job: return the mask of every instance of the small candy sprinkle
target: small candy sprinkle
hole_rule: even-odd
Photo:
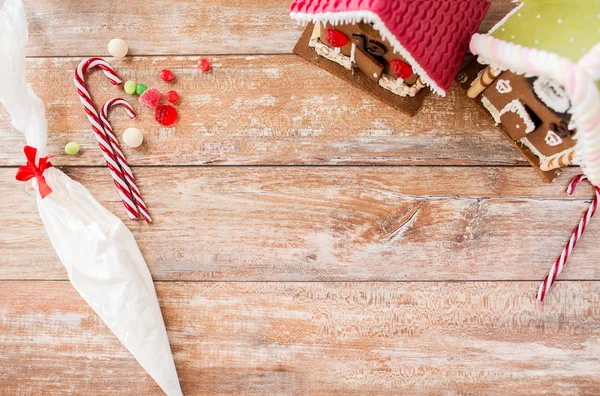
[[[136,128],[129,128],[124,131],[123,136],[123,142],[128,146],[132,148],[136,148],[140,146],[143,142],[144,138],[143,139],[143,134]]]
[[[164,81],[169,82],[174,80],[175,79],[175,75],[174,74],[171,70],[165,69],[164,69],[159,73],[159,77]]]
[[[123,58],[127,55],[128,51],[128,45],[124,40],[120,39],[117,38],[110,41],[108,45],[108,51],[110,55],[116,58]]]
[[[202,70],[204,72],[209,72],[211,68],[210,62],[206,59],[205,58],[201,58],[198,62],[198,68]]]
[[[128,94],[132,95],[136,93],[136,89],[137,85],[135,81],[129,80],[124,85],[124,91]]]
[[[164,126],[169,126],[175,123],[177,119],[178,115],[177,110],[173,106],[169,105],[163,105],[158,107],[155,111],[155,118],[157,122]]]
[[[138,95],[141,95],[148,89],[146,85],[142,84],[137,84],[135,93]]]
[[[155,88],[146,89],[139,98],[138,101],[146,106],[151,108],[156,109],[160,101],[161,95],[160,91]]]
[[[70,142],[66,144],[65,149],[66,154],[73,155],[77,154],[78,153],[80,149],[80,145],[76,142]]]
[[[168,91],[165,95],[166,99],[171,103],[174,103],[178,101],[179,97],[178,93],[176,91],[172,90],[170,91]]]

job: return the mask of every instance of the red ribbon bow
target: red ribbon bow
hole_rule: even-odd
[[[44,198],[52,192],[52,190],[48,185],[43,175],[44,171],[53,165],[47,161],[51,158],[51,156],[41,157],[39,160],[39,165],[36,165],[37,148],[26,145],[24,148],[24,152],[27,159],[27,165],[19,167],[16,175],[16,179],[24,182],[29,180],[34,177],[36,177],[38,183],[40,196]]]

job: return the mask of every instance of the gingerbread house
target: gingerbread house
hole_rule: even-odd
[[[587,176],[596,186],[600,181],[600,101],[598,80],[600,76],[600,2],[551,2],[540,0],[528,0],[522,2],[487,34],[473,36],[470,46],[473,54],[478,55],[457,77],[467,94],[485,108],[504,134],[548,182],[560,174],[559,168],[575,163],[582,165]]]
[[[424,0],[354,0],[338,1],[316,0],[295,0],[290,7],[291,18],[308,25],[296,46],[294,52],[393,106],[412,116],[422,102],[427,87],[437,94],[445,96],[463,60],[471,37],[477,30],[489,6],[486,0],[457,1],[453,0],[439,0],[435,2]]]

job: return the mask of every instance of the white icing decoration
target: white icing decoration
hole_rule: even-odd
[[[497,91],[501,94],[503,94],[508,93],[512,91],[512,87],[511,86],[510,81],[502,79],[501,79],[497,81],[496,86]]]
[[[489,111],[493,118],[496,124],[497,125],[501,123],[499,115],[499,112],[495,106],[483,95],[481,97],[481,101],[484,107]]]
[[[352,68],[352,63],[350,57],[346,56],[341,53],[337,53],[334,49],[324,44],[318,39],[313,42],[309,42],[309,46],[313,47],[318,55],[323,56],[323,57],[341,65],[350,71]]]
[[[380,78],[378,82],[380,86],[392,92],[393,93],[403,97],[409,96],[410,97],[414,97],[421,88],[416,85],[409,86],[401,79],[397,79],[387,74],[383,73]]]
[[[457,81],[462,84],[466,82],[468,79],[468,75],[466,73],[462,72],[457,76]]]
[[[548,131],[546,136],[545,139],[546,143],[550,146],[557,146],[563,143],[563,139],[554,132],[552,131]]]
[[[526,128],[525,132],[528,133],[532,132],[535,128],[535,125],[526,109],[519,99],[515,99],[507,104],[499,113],[499,119],[503,115],[508,112],[512,112],[518,115],[522,119],[524,124],[525,124]]]
[[[548,107],[556,112],[563,113],[567,112],[571,106],[569,99],[563,87],[554,81],[544,78],[539,78],[534,81],[533,86],[534,91],[538,98]]]

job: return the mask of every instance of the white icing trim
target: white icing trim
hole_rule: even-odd
[[[491,35],[494,32],[499,28],[511,17],[525,5],[525,3],[524,2],[520,2],[517,0],[513,0],[513,3],[521,3],[512,10],[507,14],[496,24],[489,30],[487,34]]]
[[[340,52],[336,52],[335,49],[328,46],[324,44],[318,39],[310,46],[314,48],[317,54],[325,58],[341,65],[348,70],[352,70],[352,63],[350,57],[345,56]]]
[[[497,125],[501,123],[501,122],[498,109],[483,95],[481,97],[481,101],[484,107],[486,108],[493,118],[496,124]]]
[[[535,130],[535,125],[526,109],[521,101],[517,99],[515,99],[510,102],[501,110],[499,114],[500,119],[505,113],[511,112],[517,114],[523,121],[526,127],[525,133],[529,133]]]
[[[364,22],[373,24],[373,28],[379,31],[380,35],[391,44],[395,52],[400,54],[411,66],[416,74],[418,74],[422,82],[428,86],[431,90],[442,97],[446,96],[446,92],[437,85],[414,58],[410,53],[388,29],[378,15],[370,11],[361,10],[357,11],[329,12],[314,14],[291,12],[290,15],[292,19],[305,24],[310,22],[317,23],[329,23],[335,26],[341,24],[346,24]]]
[[[402,79],[397,79],[389,75],[384,73],[379,80],[379,85],[397,95],[404,97],[408,96],[413,97],[418,93],[421,88],[415,84],[410,86],[404,83]]]

